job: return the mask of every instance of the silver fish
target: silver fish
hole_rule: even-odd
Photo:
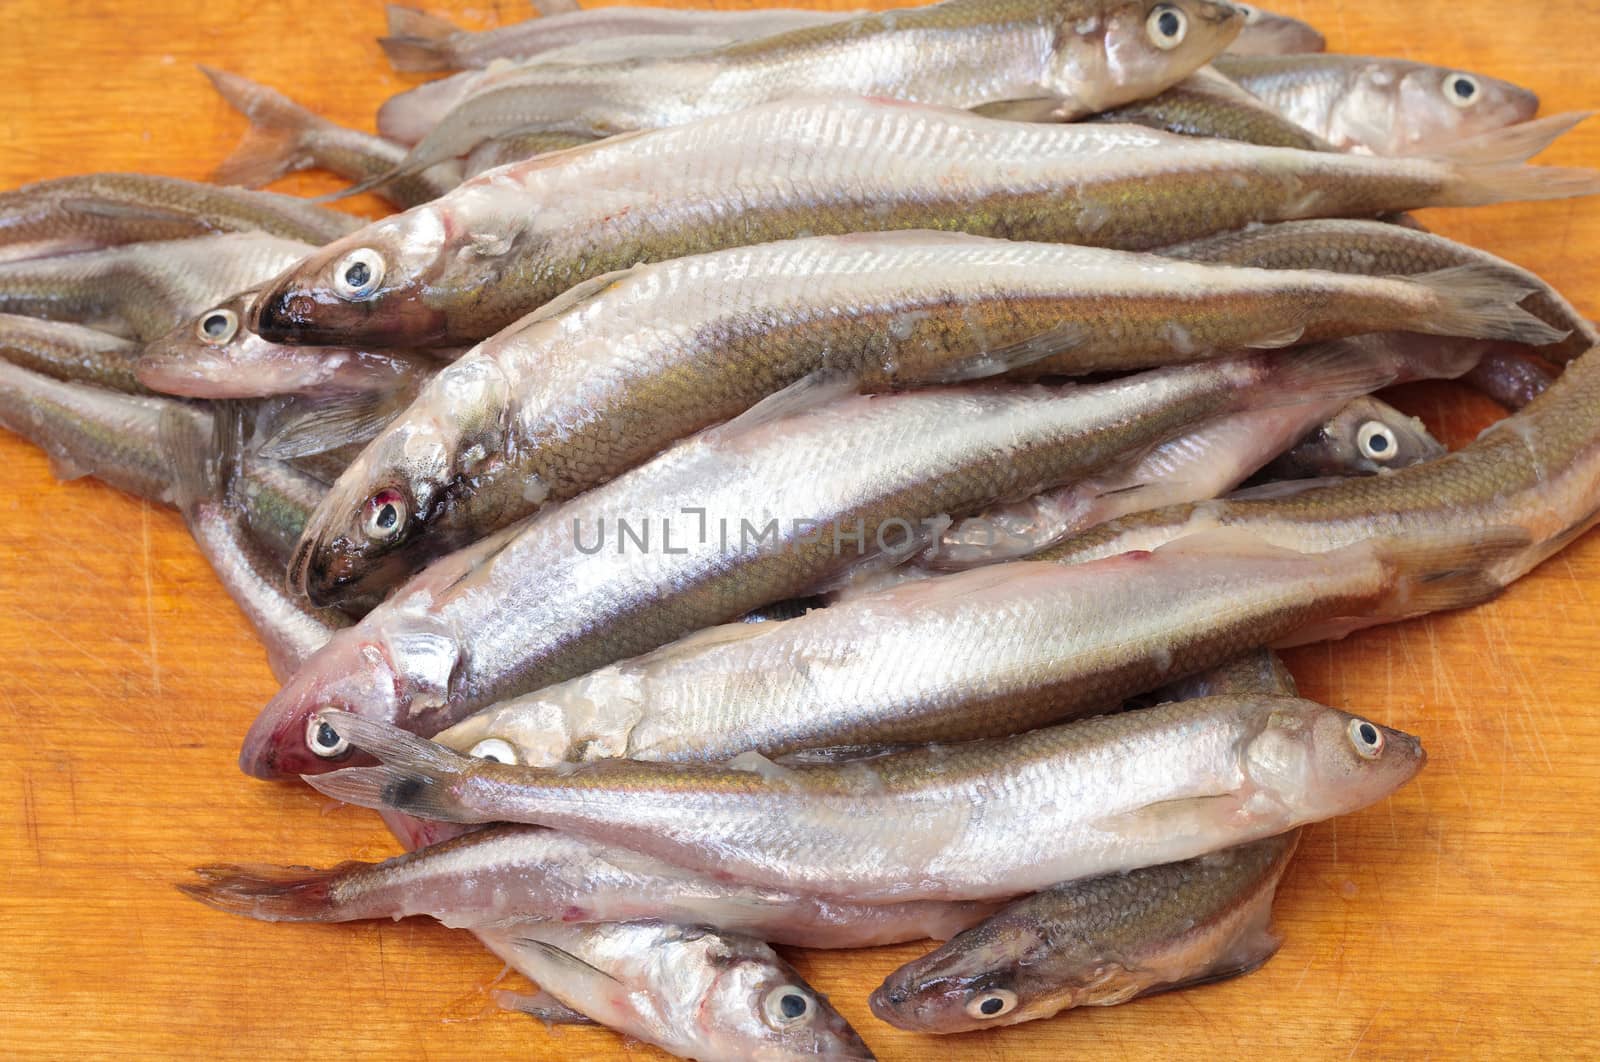
[[[1371,475],[1436,459],[1447,452],[1419,419],[1403,414],[1386,403],[1369,396],[1353,400],[1340,412],[1261,470],[1265,479],[1289,480],[1344,475]]]
[[[128,394],[146,395],[150,392],[136,379],[135,366],[141,350],[139,344],[123,338],[80,325],[11,314],[0,314],[0,357],[20,366],[61,380],[90,383]]]
[[[779,768],[756,756],[721,767],[609,760],[549,772],[465,757],[397,729],[344,713],[326,712],[322,719],[384,764],[307,778],[318,791],[349,802],[458,821],[537,820],[731,878],[871,901],[987,898],[1085,877],[1182,860],[1368,806],[1410,780],[1426,761],[1418,739],[1337,710],[1291,697],[1212,697],[1088,720],[1014,737],[898,753],[860,761]]]
[[[160,440],[173,472],[175,503],[183,514],[198,547],[265,646],[270,667],[282,683],[336,631],[350,625],[349,619],[335,610],[314,609],[285,590],[280,566],[250,536],[244,511],[226,496],[222,470],[216,459],[217,444],[211,433],[203,432],[188,411],[167,410],[159,423]]]
[[[153,175],[108,173],[68,177],[38,182],[0,195],[0,262],[46,257],[136,243],[188,238],[227,232],[257,232],[318,246],[361,227],[361,219],[290,196],[224,187]]]
[[[853,597],[790,620],[712,628],[640,657],[484,709],[436,735],[436,741],[455,750],[535,767],[616,756],[638,761],[719,762],[754,751],[772,757],[808,748],[873,746],[1000,736],[1116,706],[1121,700],[1266,644],[1293,644],[1438,607],[1474,603],[1484,597],[1482,566],[1522,540],[1484,551],[1412,550],[1398,544],[1360,543],[1334,558],[1255,547],[1245,536],[1223,535],[1181,549],[1109,558],[1086,567],[1017,562],[916,581]],[[993,638],[973,638],[973,631],[1005,632]],[[1226,623],[1217,619],[1221,600],[1227,600]]]
[[[1341,150],[1360,150],[1381,155],[1403,155],[1427,152],[1487,132],[1528,121],[1538,112],[1539,99],[1531,90],[1480,74],[1398,59],[1329,54],[1263,56],[1220,55],[1215,67],[1248,91]]]
[[[1134,126],[1023,123],[886,101],[814,100],[768,105],[682,127],[610,139],[488,172],[429,204],[386,219],[318,252],[274,281],[256,305],[251,330],[279,342],[424,346],[483,340],[586,279],[637,264],[811,234],[929,228],[1024,240],[1146,250],[1260,221],[1317,215],[1359,215],[1424,205],[1453,205],[1581,194],[1600,186],[1591,171],[1359,157],[1180,137]]]
[[[865,905],[714,880],[623,849],[535,827],[500,826],[474,832],[378,863],[347,862],[323,871],[299,867],[215,865],[196,869],[198,881],[178,886],[185,894],[220,910],[269,921],[328,922],[427,915],[455,928],[481,928],[510,920],[585,923],[655,919],[689,925],[704,925],[777,943],[816,948],[852,948],[931,938],[943,940],[994,913],[992,904],[915,901],[903,904]]]
[[[156,338],[236,292],[252,289],[304,256],[314,248],[299,242],[256,233],[239,233],[128,245],[53,258],[0,263],[0,312],[97,325],[143,341]]]
[[[428,134],[418,141],[396,173],[405,174],[469,153],[475,145],[502,133],[535,127],[617,132],[674,125],[790,96],[834,93],[887,97],[958,107],[1033,98],[1041,100],[1040,114],[1064,121],[1147,96],[1183,78],[1221,52],[1243,27],[1244,15],[1229,4],[1208,0],[947,0],[929,6],[863,15],[686,55],[565,68],[534,60],[502,71],[488,71]]]

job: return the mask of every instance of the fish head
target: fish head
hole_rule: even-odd
[[[373,223],[310,254],[264,286],[252,309],[249,330],[273,342],[328,345],[439,346],[447,340],[448,320],[435,285],[450,263],[448,207],[432,202]]]
[[[1028,1021],[1051,1015],[1070,1004],[1077,986],[1068,976],[1055,976],[1056,970],[1071,964],[1070,956],[1078,950],[1073,940],[1052,940],[1042,922],[1029,914],[1032,903],[1023,899],[977,926],[958,935],[932,953],[897,969],[870,995],[869,1004],[873,1014],[891,1025],[912,1031],[941,1034],[968,1031]]]
[[[1395,97],[1392,149],[1400,154],[1448,146],[1453,142],[1531,120],[1540,108],[1537,94],[1512,83],[1472,72],[1419,65],[1399,74],[1393,89]]]
[[[1189,75],[1219,55],[1243,28],[1246,19],[1241,9],[1220,0],[1140,0],[1109,4],[1103,17],[1101,46],[1105,77],[1101,83],[1109,86],[1103,98],[1080,101],[1091,110],[1101,110],[1155,94]]]
[[[1272,698],[1257,702],[1259,729],[1246,741],[1242,767],[1256,791],[1293,810],[1297,821],[1314,821],[1359,810],[1386,797],[1414,777],[1426,763],[1426,756],[1419,738],[1334,708],[1296,699]]]
[[[738,937],[684,930],[684,940],[694,946],[676,950],[676,960],[693,966],[682,974],[683,981],[702,985],[683,1021],[694,1023],[698,1040],[720,1046],[719,1055],[757,1060],[811,1057],[847,1060],[871,1060],[875,1056],[848,1022],[790,966],[763,943]]]
[[[1311,26],[1299,20],[1265,11],[1252,5],[1236,3],[1236,7],[1245,13],[1245,27],[1227,50],[1235,54],[1254,55],[1302,54],[1323,51],[1326,45],[1323,35]]]
[[[343,471],[308,519],[289,566],[290,583],[317,605],[328,606],[391,589],[432,559],[477,536],[473,527],[457,527],[468,496],[505,460],[509,384],[491,359],[467,356],[441,370],[420,392],[410,406],[382,430]]]
[[[392,723],[400,721],[407,697],[388,646],[358,625],[340,632],[304,663],[260,713],[245,738],[240,755],[240,767],[245,773],[268,780],[326,772],[361,762],[348,742],[317,717],[324,709],[333,708]]]
[[[1386,470],[1403,468],[1441,457],[1447,452],[1418,419],[1407,415],[1379,400],[1364,396],[1350,402],[1321,428],[1319,442],[1326,451],[1329,474],[1372,475]]]

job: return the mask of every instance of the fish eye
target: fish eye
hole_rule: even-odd
[[[1388,461],[1393,459],[1398,449],[1398,443],[1393,431],[1386,425],[1377,421],[1369,421],[1361,424],[1357,434],[1357,447],[1362,456],[1375,461]]]
[[[370,248],[358,248],[345,255],[335,266],[333,272],[333,288],[340,297],[349,300],[365,299],[375,292],[383,280],[385,271],[384,259],[377,251]]]
[[[768,1024],[776,1028],[785,1028],[808,1022],[814,1013],[815,1009],[810,993],[804,989],[793,985],[782,985],[768,992],[762,1003],[763,1015]]]
[[[196,337],[206,343],[220,345],[229,342],[236,333],[239,325],[238,315],[233,311],[225,308],[219,308],[209,312],[200,318],[196,327]]]
[[[517,760],[514,747],[506,740],[498,738],[487,738],[476,743],[469,751],[470,756],[484,759],[504,765],[517,765]]]
[[[351,749],[350,743],[339,734],[332,725],[316,716],[307,721],[306,743],[314,754],[325,759],[335,759],[347,754]]]
[[[971,1017],[977,1019],[992,1019],[1006,1014],[1015,1009],[1018,1004],[1018,998],[1015,992],[1005,989],[988,989],[972,997],[965,1005],[965,1011]]]
[[[1382,732],[1377,726],[1363,719],[1353,718],[1348,725],[1348,733],[1350,740],[1356,751],[1362,758],[1369,760],[1376,759],[1382,752],[1385,744]]]
[[[1170,50],[1176,48],[1186,37],[1188,26],[1187,16],[1179,9],[1168,4],[1159,4],[1148,14],[1146,26],[1147,36],[1156,47],[1162,50]]]
[[[1456,107],[1465,108],[1476,102],[1482,92],[1478,80],[1470,75],[1461,73],[1452,73],[1445,76],[1443,84],[1444,93],[1448,101]]]
[[[375,542],[387,542],[397,538],[405,524],[408,514],[406,500],[398,490],[385,489],[370,497],[364,505],[361,521],[361,529],[366,538]]]

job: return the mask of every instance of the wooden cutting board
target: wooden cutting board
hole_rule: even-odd
[[[397,847],[368,812],[332,806],[302,786],[247,780],[233,764],[240,736],[275,686],[251,632],[189,540],[179,517],[88,481],[57,484],[38,450],[0,433],[0,783],[6,796],[0,822],[0,1044],[30,1057],[306,1058],[321,1053],[397,1059],[446,1057],[649,1058],[660,1053],[596,1029],[555,1030],[495,1009],[487,994],[502,966],[466,935],[420,920],[328,926],[267,925],[210,912],[172,890],[189,866],[216,861],[320,864],[390,855]],[[1600,671],[1600,541],[1590,535],[1485,607],[1378,630],[1290,654],[1304,693],[1422,735],[1431,756],[1425,773],[1390,801],[1311,829],[1279,895],[1283,951],[1258,974],[1233,982],[1010,1029],[939,1040],[898,1032],[870,1017],[865,997],[887,972],[928,946],[792,956],[885,1059],[1481,1057],[1568,1057],[1600,1053],[1595,1000],[1600,991],[1600,710],[1594,702]],[[244,123],[214,96],[193,65],[211,63],[282,88],[336,121],[370,129],[376,105],[411,81],[389,71],[374,43],[384,19],[377,0],[10,0],[0,7],[0,187],[84,171],[135,170],[200,178],[231,148]],[[1471,0],[1417,0],[1404,4],[1280,0],[1283,9],[1323,27],[1332,48],[1459,64],[1537,88],[1549,113],[1600,104],[1591,64],[1600,11],[1592,1],[1517,5]],[[1599,310],[1600,200],[1427,213],[1426,223],[1535,269],[1592,314]],[[1457,446],[1496,415],[1486,400],[1444,386],[1409,391],[1402,401]],[[505,24],[531,14],[525,2],[435,3],[469,27]],[[1600,123],[1591,123],[1548,152],[1550,163],[1600,165]],[[308,176],[282,185],[295,193],[330,190],[337,182]]]

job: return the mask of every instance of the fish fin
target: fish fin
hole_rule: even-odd
[[[1455,164],[1455,172],[1426,206],[1480,206],[1515,201],[1538,201],[1600,195],[1600,171],[1588,168],[1523,165],[1519,163],[1487,163],[1481,164]]]
[[[392,390],[317,396],[294,396],[273,411],[262,426],[262,440],[256,451],[263,457],[280,460],[305,457],[368,441],[377,435],[405,405],[404,395]]]
[[[1521,527],[1509,526],[1477,531],[1375,542],[1380,557],[1397,573],[1395,590],[1379,612],[1387,620],[1479,604],[1494,597],[1504,588],[1489,568],[1532,545],[1531,535]]]
[[[1063,99],[1053,96],[1040,96],[988,102],[969,109],[974,113],[984,117],[1021,122],[1053,122],[1061,120]]]
[[[1294,325],[1275,333],[1271,333],[1255,338],[1247,345],[1249,349],[1264,350],[1280,349],[1290,347],[1300,342],[1304,335],[1305,329],[1304,325]]]
[[[88,197],[69,197],[60,201],[57,206],[60,211],[99,218],[130,219],[142,219],[158,221],[177,221],[192,225],[204,224],[203,219],[175,210],[168,210],[149,204],[134,204],[100,200]]]
[[[391,725],[366,719],[349,713],[326,710],[318,717],[332,725],[337,733],[356,748],[382,761],[378,767],[353,767],[315,776],[305,776],[305,780],[320,792],[340,801],[381,810],[394,810],[424,818],[466,822],[481,821],[452,791],[472,761],[438,744],[423,739]]]
[[[1346,401],[1378,390],[1394,382],[1398,374],[1386,356],[1358,345],[1334,342],[1316,345],[1275,355],[1269,373],[1269,388],[1240,393],[1241,402],[1253,409],[1300,405],[1310,401]]]
[[[1412,276],[1409,280],[1433,290],[1439,303],[1408,323],[1413,330],[1432,334],[1507,340],[1534,346],[1543,346],[1562,340],[1568,333],[1553,327],[1521,307],[1520,300],[1533,292],[1532,287],[1508,280],[1495,268],[1476,265],[1464,265]]]
[[[555,945],[532,937],[519,937],[512,942],[514,946],[521,949],[534,951],[551,961],[586,975],[597,976],[606,980],[616,982],[617,978]]]
[[[223,497],[231,501],[236,499],[235,489],[240,480],[250,427],[244,402],[237,400],[221,400],[210,403],[213,424],[212,441],[215,449]]]
[[[213,443],[187,409],[169,408],[163,410],[159,425],[159,436],[161,447],[173,471],[173,495],[176,506],[187,516],[192,515],[196,507],[221,496],[220,476]]]
[[[578,1024],[583,1025],[599,1024],[586,1015],[565,1005],[543,990],[532,993],[520,993],[502,989],[492,992],[492,998],[502,1009],[528,1015],[548,1025]]]
[[[1060,325],[1018,342],[990,349],[924,378],[926,383],[956,383],[989,377],[1024,368],[1043,359],[1065,352],[1084,342],[1085,330],[1080,322],[1065,322]]]
[[[235,150],[214,169],[211,179],[217,183],[255,187],[266,184],[288,173],[312,167],[316,161],[304,142],[308,133],[331,124],[277,91],[238,75],[201,64],[200,68],[220,96],[251,123]]]
[[[820,408],[847,396],[859,393],[854,380],[819,371],[805,376],[761,400],[738,416],[709,430],[708,435],[715,432],[715,437],[738,435],[757,427],[810,410]]]
[[[1292,480],[1279,480],[1258,484],[1233,491],[1224,497],[1230,501],[1240,500],[1259,501],[1291,497],[1307,490],[1331,486],[1345,482],[1350,477],[1342,476],[1327,476]]]
[[[1590,116],[1593,112],[1571,112],[1539,118],[1464,138],[1435,151],[1427,152],[1433,157],[1459,164],[1522,162],[1538,154]]]
[[[340,920],[334,912],[332,885],[340,875],[365,864],[345,863],[328,869],[293,866],[220,864],[197,867],[193,872],[201,880],[176,884],[178,891],[212,908],[265,921],[298,922],[327,922]]]
[[[388,35],[378,41],[392,67],[399,72],[437,72],[455,70],[457,65],[448,47],[449,39],[460,32],[460,28],[443,17],[401,5],[391,4],[386,7]]]
[[[1190,835],[1210,824],[1231,819],[1243,810],[1243,801],[1239,793],[1228,791],[1160,801],[1145,805],[1126,815],[1118,826],[1106,825],[1120,836],[1138,838],[1153,838]]]
[[[634,266],[625,269],[615,270],[581,281],[519,319],[505,331],[519,331],[531,325],[559,316],[596,297],[640,267]]]

